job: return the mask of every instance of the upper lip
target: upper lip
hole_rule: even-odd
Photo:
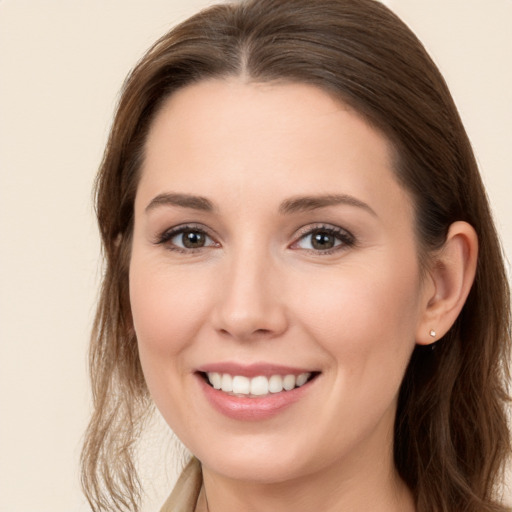
[[[273,375],[299,375],[305,373],[311,373],[315,371],[311,369],[293,367],[270,363],[259,362],[246,365],[234,362],[218,362],[214,363],[206,364],[197,368],[196,372],[209,373],[215,372],[217,373],[243,376],[248,377],[264,376],[269,377]]]

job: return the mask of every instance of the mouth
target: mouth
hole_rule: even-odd
[[[245,365],[234,362],[219,362],[198,367],[194,373],[207,400],[214,409],[231,420],[252,422],[271,419],[311,395],[311,391],[322,372],[311,369],[293,367],[264,363],[257,363]]]
[[[260,398],[288,392],[292,391],[305,385],[317,377],[321,373],[316,371],[297,373],[299,374],[290,373],[266,375],[258,375],[251,377],[235,374],[210,371],[211,372],[198,372],[202,379],[212,388],[223,392],[230,396],[248,398]]]

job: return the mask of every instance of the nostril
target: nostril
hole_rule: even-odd
[[[272,333],[272,331],[268,329],[258,329],[254,331],[255,336],[256,335],[268,335]]]
[[[238,331],[235,329],[230,330],[228,329],[222,328],[218,330],[221,336],[226,337],[233,337],[241,339],[253,340],[269,338],[275,336],[276,334],[272,329],[266,329],[262,328],[253,330],[247,329],[246,333],[242,331]]]

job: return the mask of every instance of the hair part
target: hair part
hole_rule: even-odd
[[[391,11],[375,0],[250,0],[211,7],[190,18],[157,41],[133,70],[124,85],[96,183],[96,209],[106,261],[105,274],[91,341],[90,362],[94,409],[82,453],[83,487],[94,511],[138,511],[141,490],[133,460],[134,442],[151,407],[140,364],[131,320],[128,281],[134,203],[148,130],[163,101],[178,89],[205,79],[235,77],[254,82],[299,82],[317,86],[350,106],[390,140],[396,153],[396,177],[414,199],[420,260],[426,269],[431,252],[442,246],[451,223],[463,219],[476,229],[480,247],[476,279],[461,314],[446,336],[432,347],[416,347],[401,386],[395,429],[394,454],[397,470],[414,495],[418,512],[463,510],[467,512],[497,512],[507,510],[499,503],[498,484],[511,447],[505,409],[508,399],[510,339],[510,298],[502,253],[483,186],[467,135],[443,78],[417,38]]]

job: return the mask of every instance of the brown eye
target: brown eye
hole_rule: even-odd
[[[293,249],[301,249],[320,254],[328,254],[334,250],[340,250],[349,248],[355,244],[355,239],[352,234],[342,228],[335,226],[320,226],[313,227],[305,232],[292,246]]]
[[[192,249],[204,247],[206,243],[206,235],[200,231],[186,230],[181,235],[181,245],[185,248]]]
[[[205,248],[218,247],[218,245],[203,229],[192,226],[179,226],[162,234],[159,238],[157,243],[166,246],[167,249],[183,252],[198,250]]]
[[[312,248],[318,250],[325,250],[333,248],[339,240],[332,234],[324,231],[316,231],[309,236],[311,237],[310,241]]]

